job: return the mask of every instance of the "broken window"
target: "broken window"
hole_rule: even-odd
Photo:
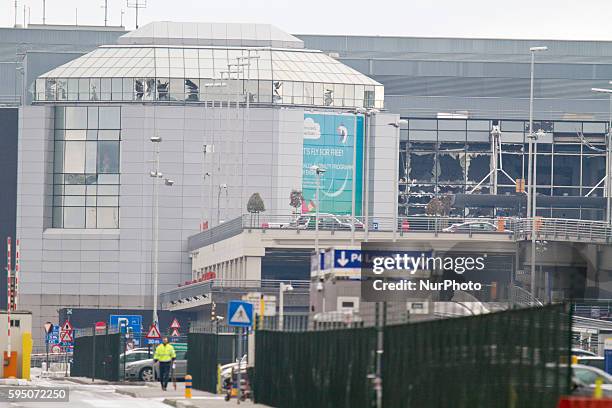
[[[465,165],[465,153],[440,153],[438,158],[440,170],[438,178],[439,182],[454,182],[463,183],[465,180],[464,164]]]
[[[474,154],[467,153],[466,158],[467,178],[469,182],[473,182],[478,183],[483,180],[486,175],[490,172],[491,168],[491,154]]]
[[[409,161],[408,165],[409,171],[409,177],[411,180],[415,180],[423,182],[435,182],[434,170],[435,158],[435,153],[411,153],[409,156]]]

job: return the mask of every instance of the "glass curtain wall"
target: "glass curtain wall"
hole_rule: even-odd
[[[121,135],[120,107],[114,106],[67,106],[55,108],[54,152],[53,222],[53,228],[83,228],[94,229],[119,228],[120,145]]]
[[[407,129],[401,129],[399,164],[399,193],[398,202],[400,215],[422,215],[426,213],[426,207],[433,197],[462,193],[493,194],[492,180],[489,175],[493,167],[491,133],[492,125],[499,125],[501,131],[502,155],[500,167],[505,171],[498,173],[498,195],[517,195],[515,181],[519,179],[527,179],[527,165],[529,125],[527,121],[511,120],[486,120],[430,119],[410,118]],[[537,191],[539,195],[554,196],[575,196],[604,197],[602,180],[605,174],[605,135],[608,125],[604,122],[590,122],[538,121],[534,123],[534,131],[541,129],[545,133],[538,142],[537,155]],[[593,219],[602,219],[604,210],[583,208],[546,208],[538,206],[538,215],[549,217]],[[493,209],[469,208],[468,216],[493,216]],[[453,209],[450,215],[463,215],[463,209]],[[508,215],[518,215],[508,211]]]

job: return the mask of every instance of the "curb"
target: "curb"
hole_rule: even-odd
[[[198,406],[189,401],[184,400],[170,399],[164,399],[162,402],[165,404],[172,406],[176,408],[191,408],[196,407]]]
[[[141,397],[138,392],[133,390],[129,390],[115,389],[114,392],[120,394],[130,396],[134,398],[139,398]]]

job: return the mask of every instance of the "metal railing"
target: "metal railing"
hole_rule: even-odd
[[[398,217],[396,226],[392,217],[369,217],[368,228],[369,233],[388,232],[395,232],[400,236],[413,233],[456,234],[471,236],[475,234],[506,234],[511,240],[530,240],[532,231],[532,219],[511,217],[485,218],[421,216]],[[231,236],[238,235],[243,231],[256,230],[269,231],[279,230],[300,232],[301,231],[315,231],[315,216],[311,214],[297,215],[274,215],[262,214],[256,215],[246,214],[189,238],[189,250],[195,250]],[[612,242],[612,229],[606,222],[585,220],[536,217],[536,239],[541,240],[575,241],[607,243]],[[350,232],[361,233],[365,231],[365,218],[324,214],[319,217],[319,232]]]
[[[304,280],[274,280],[268,279],[254,280],[211,279],[204,281],[195,283],[188,285],[182,286],[160,294],[160,300],[162,305],[166,305],[183,299],[190,298],[197,300],[196,297],[213,292],[229,292],[244,293],[249,292],[274,293],[278,293],[280,289],[280,283],[289,284],[293,287],[293,293],[308,293],[311,282]]]

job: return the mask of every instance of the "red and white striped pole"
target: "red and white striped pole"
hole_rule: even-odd
[[[12,284],[11,279],[11,237],[7,237],[7,317],[8,339],[7,352],[10,359],[11,353],[11,321],[10,312],[12,305],[11,298],[12,292],[11,288]]]
[[[19,284],[20,262],[20,240],[16,238],[15,263],[14,286],[14,299],[13,310],[18,310]]]

